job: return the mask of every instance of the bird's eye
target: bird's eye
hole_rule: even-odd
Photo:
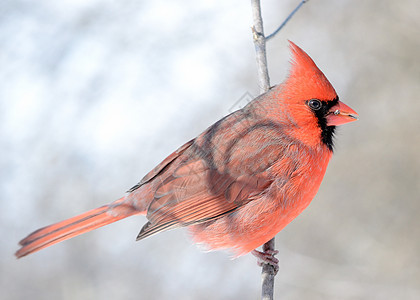
[[[308,101],[308,105],[311,109],[315,110],[319,110],[322,106],[322,104],[320,100],[316,99],[312,99]]]

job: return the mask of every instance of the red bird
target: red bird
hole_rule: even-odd
[[[243,108],[234,112],[215,123],[196,138],[186,143],[170,155],[151,171],[122,198],[112,203],[58,223],[39,229],[20,241],[21,248],[14,254],[19,258],[59,242],[133,215],[146,215],[148,221],[137,236],[139,240],[160,232],[179,227],[188,227],[195,242],[203,244],[210,250],[229,249],[238,257],[252,251],[271,239],[305,209],[317,193],[333,151],[333,137],[336,126],[356,120],[358,114],[340,101],[333,87],[309,56],[294,43],[290,42],[293,59],[289,76],[282,84],[273,87],[266,93],[259,96]]]

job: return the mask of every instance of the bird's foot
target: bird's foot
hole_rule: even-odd
[[[264,264],[268,264],[272,266],[274,269],[275,274],[277,274],[279,267],[278,262],[279,264],[279,260],[277,258],[273,257],[280,252],[276,250],[270,250],[270,249],[264,252],[256,250],[251,251],[252,254],[256,257],[257,257],[257,264],[262,267]]]

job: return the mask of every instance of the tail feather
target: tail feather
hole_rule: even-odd
[[[42,228],[35,231],[19,242],[22,247],[15,253],[16,257],[19,258],[27,255],[57,243],[81,234],[133,215],[142,213],[134,208],[133,206],[123,203],[124,197],[112,203],[95,209],[94,209],[80,215]]]

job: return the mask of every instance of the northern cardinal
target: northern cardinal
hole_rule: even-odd
[[[195,242],[203,244],[210,250],[229,249],[236,257],[252,251],[271,239],[307,207],[317,192],[333,152],[333,137],[336,126],[357,120],[357,113],[340,101],[333,87],[309,56],[291,41],[292,66],[288,77],[282,84],[275,86],[255,99],[243,108],[232,113],[215,123],[194,139],[186,143],[170,155],[151,171],[123,197],[116,201],[61,222],[39,229],[20,241],[21,248],[14,254],[19,258],[59,242],[133,215],[146,215],[148,221],[137,236],[139,240],[169,229],[187,226]]]

